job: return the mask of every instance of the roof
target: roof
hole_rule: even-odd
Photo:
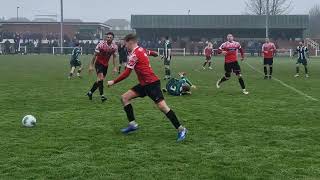
[[[247,28],[256,29],[265,28],[265,16],[257,15],[131,15],[131,25],[133,29],[144,28],[182,28],[203,29],[207,29],[240,28],[249,29]],[[309,26],[309,15],[277,15],[275,16],[270,16],[270,28],[287,28],[307,29]]]
[[[3,21],[5,22],[0,22],[0,25],[45,25],[60,24],[60,22],[24,22],[8,21]],[[111,29],[111,26],[103,23],[97,22],[64,22],[64,25],[82,26],[100,26]]]
[[[106,21],[105,24],[108,24],[115,27],[125,27],[131,24],[130,23],[128,20],[124,19],[110,19]]]

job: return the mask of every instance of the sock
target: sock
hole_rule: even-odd
[[[73,75],[73,73],[71,73],[70,72],[69,77],[72,77]]]
[[[100,94],[102,96],[104,94],[104,90],[103,81],[98,81],[98,85]]]
[[[170,69],[165,69],[165,75],[168,77],[170,77],[171,71],[170,73]]]
[[[171,122],[176,129],[178,129],[181,125],[177,117],[173,111],[171,109],[166,115],[167,117]]]
[[[226,77],[222,77],[219,82],[220,85],[223,81],[224,82],[228,80]]]
[[[203,67],[205,67],[207,63],[206,61],[203,65]]]
[[[118,73],[122,72],[121,71],[121,66],[119,66],[118,69]]]
[[[80,68],[77,72],[80,74],[81,72]]]
[[[273,72],[273,67],[271,65],[269,68],[270,73],[269,71],[269,75],[271,76]]]
[[[296,73],[299,74],[299,67],[297,65],[296,69]]]
[[[305,74],[308,74],[308,70],[307,66],[303,66],[305,67]]]
[[[95,82],[92,87],[90,91],[92,93],[94,93],[98,87],[98,83],[96,82]]]
[[[268,67],[264,66],[264,72],[266,77],[267,75],[268,71],[267,73],[267,68]]]
[[[124,111],[125,111],[129,122],[131,122],[135,120],[133,109],[132,105],[131,104],[127,104],[129,105],[124,106]]]
[[[244,81],[242,77],[239,78],[239,82],[240,84],[242,89],[245,89],[245,85]]]
[[[209,62],[209,67],[211,67],[211,62]]]

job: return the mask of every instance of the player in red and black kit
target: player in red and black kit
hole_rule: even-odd
[[[224,67],[225,71],[225,76],[218,80],[216,84],[217,88],[220,88],[221,83],[222,83],[230,79],[232,71],[234,73],[235,73],[238,78],[240,84],[242,89],[242,93],[246,95],[250,93],[245,89],[245,84],[241,74],[241,70],[240,66],[238,62],[238,50],[241,54],[241,59],[243,62],[244,58],[244,52],[239,42],[234,41],[234,38],[232,34],[228,34],[227,39],[228,41],[222,44],[219,49],[219,53],[223,54],[225,57],[225,63]]]
[[[213,45],[210,41],[204,51],[205,55],[205,59],[206,57],[204,64],[203,63],[203,68],[205,71],[205,66],[208,64],[209,67],[207,68],[212,69],[211,65],[212,61],[211,63],[212,56],[214,52],[213,51]]]
[[[125,135],[138,129],[138,125],[135,121],[135,117],[131,103],[132,100],[138,97],[143,97],[147,96],[151,98],[155,103],[159,109],[164,113],[178,131],[178,137],[177,141],[181,141],[185,139],[187,133],[187,129],[182,126],[174,112],[169,108],[164,99],[161,89],[160,80],[154,73],[149,61],[148,52],[144,49],[138,46],[137,37],[135,34],[130,34],[125,37],[126,45],[130,53],[128,59],[127,67],[123,73],[119,77],[114,80],[108,82],[108,86],[111,86],[127,78],[134,69],[136,73],[139,81],[139,84],[135,86],[122,95],[121,99],[124,107],[124,111],[126,112],[129,123],[127,128],[122,129],[122,131]]]
[[[113,44],[114,35],[112,32],[108,32],[110,33],[107,33],[103,41],[99,43],[96,47],[94,57],[93,57],[89,67],[89,72],[92,72],[94,68],[95,67],[97,75],[97,80],[93,85],[91,89],[87,94],[87,95],[91,101],[92,99],[93,93],[99,88],[102,103],[108,99],[104,96],[104,87],[103,82],[107,74],[109,61],[112,55],[113,64],[113,68],[114,66],[113,72],[117,72],[116,62],[117,52],[117,46],[114,42]]]
[[[262,51],[264,55],[264,71],[265,75],[264,79],[270,79],[272,78],[273,68],[273,60],[274,54],[276,50],[276,47],[274,43],[270,42],[269,38],[267,38],[266,37],[265,42],[262,47]],[[269,66],[269,76],[268,73],[267,66]]]

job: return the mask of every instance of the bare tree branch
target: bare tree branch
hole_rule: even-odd
[[[292,7],[292,0],[270,0],[268,7],[269,7],[269,14],[272,15],[276,15],[287,14],[291,11]],[[246,6],[247,13],[257,15],[265,15],[267,11],[267,1],[265,0],[248,0],[245,2]]]

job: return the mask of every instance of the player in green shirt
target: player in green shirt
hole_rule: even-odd
[[[167,83],[166,88],[163,88],[164,93],[165,92],[167,92],[171,95],[176,96],[186,95],[191,94],[191,88],[196,88],[186,76],[186,73],[182,72],[179,73],[180,79],[173,78]]]
[[[71,68],[70,73],[68,78],[71,79],[73,75],[76,68],[79,67],[78,71],[77,72],[77,77],[81,78],[81,75],[80,74],[82,70],[82,65],[80,59],[81,52],[81,48],[79,43],[75,43],[75,46],[72,52],[70,62]]]

